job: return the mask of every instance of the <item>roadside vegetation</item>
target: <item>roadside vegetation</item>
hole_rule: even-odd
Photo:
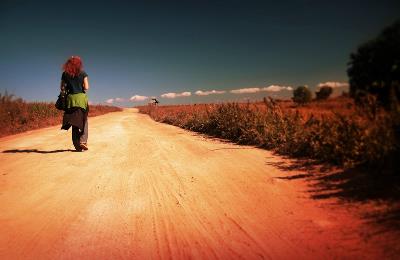
[[[54,103],[44,102],[27,102],[22,99],[6,93],[4,94],[0,93],[0,137],[40,128],[61,124],[63,112],[56,109]],[[90,105],[89,116],[96,116],[115,111],[120,111],[121,109],[113,106],[95,105]]]
[[[170,106],[147,106],[139,107],[140,112],[149,114],[154,120],[174,125],[186,129],[230,140],[239,144],[249,144],[273,150],[281,154],[297,157],[310,158],[335,165],[350,167],[362,164],[384,164],[399,150],[394,127],[395,122],[390,114],[372,104],[373,109],[355,107],[351,99],[340,97],[332,100],[313,102],[299,107],[294,102],[285,102],[269,99],[262,103],[234,103]]]

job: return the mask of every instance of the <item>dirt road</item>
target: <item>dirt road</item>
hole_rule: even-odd
[[[365,236],[369,227],[348,211],[308,197],[306,182],[302,181],[288,181],[277,178],[294,173],[281,171],[269,164],[284,160],[268,151],[211,140],[172,126],[154,122],[148,116],[140,114],[134,109],[126,110],[89,119],[89,151],[81,153],[71,151],[70,132],[60,131],[59,126],[34,131],[0,139],[0,259],[243,259],[291,259],[376,258],[387,253],[383,245],[387,243],[384,238]]]

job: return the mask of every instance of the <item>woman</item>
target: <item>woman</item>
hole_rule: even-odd
[[[65,91],[68,93],[67,98],[67,106],[63,118],[62,129],[67,130],[72,126],[72,139],[74,147],[78,151],[88,150],[87,139],[88,141],[88,122],[87,118],[89,109],[88,98],[86,92],[89,88],[88,76],[83,69],[82,61],[80,57],[76,56],[71,56],[63,66],[63,71],[61,79],[61,91]]]

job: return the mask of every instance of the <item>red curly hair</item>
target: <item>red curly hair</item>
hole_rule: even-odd
[[[81,71],[82,71],[83,67],[82,61],[80,57],[78,56],[71,56],[65,63],[63,66],[63,70],[68,74],[73,77],[74,77],[78,76]]]

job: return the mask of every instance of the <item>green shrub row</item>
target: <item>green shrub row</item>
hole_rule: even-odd
[[[333,113],[329,116],[304,118],[299,112],[292,112],[284,111],[274,102],[266,102],[266,109],[260,110],[257,106],[230,103],[206,106],[202,110],[180,109],[165,109],[161,107],[141,107],[140,112],[149,114],[154,120],[178,126],[186,129],[230,140],[237,143],[255,145],[276,151],[281,154],[299,157],[311,158],[321,162],[326,162],[336,165],[348,167],[366,163],[377,164],[382,163],[383,159],[398,151],[398,140],[396,140],[396,122],[391,115],[381,112],[369,117],[358,111],[348,115]]]

